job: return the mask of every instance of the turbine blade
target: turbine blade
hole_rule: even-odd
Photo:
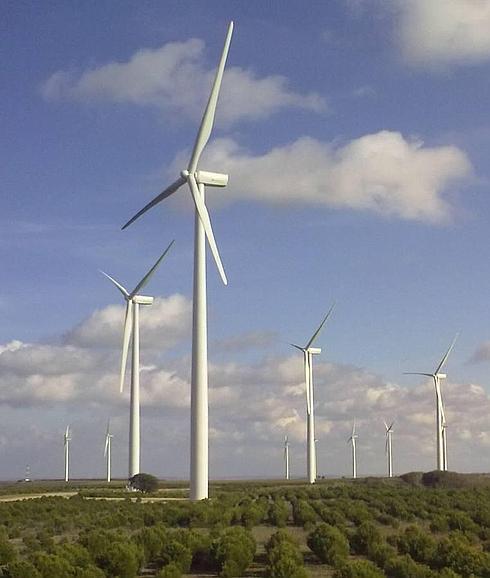
[[[106,436],[110,435],[110,419],[108,419],[107,424],[106,432]]]
[[[330,308],[328,312],[315,332],[309,341],[305,348],[306,349],[307,349],[311,346],[329,317],[333,310],[335,306],[335,302]]]
[[[388,426],[385,420],[383,420],[384,425],[387,432],[389,430]]]
[[[233,29],[233,22],[230,22],[227,33],[224,46],[219,64],[216,73],[212,89],[210,95],[195,142],[193,151],[189,162],[188,169],[189,173],[193,174],[196,170],[201,154],[207,143],[211,134],[214,123],[215,113],[223,75],[232,35]]]
[[[442,368],[446,362],[448,357],[452,350],[459,335],[459,331],[455,336],[452,342],[444,356],[438,366],[435,372],[435,374],[439,373],[439,372]]]
[[[123,295],[126,299],[129,295],[129,294],[125,288],[118,282],[112,277],[103,271],[99,270],[104,276],[110,280]]]
[[[121,360],[120,377],[120,392],[122,393],[123,389],[129,346],[130,338],[132,330],[132,312],[133,304],[131,300],[128,300],[127,302],[125,322],[124,325],[123,341],[122,356]]]
[[[391,431],[393,426],[395,422],[393,421],[392,421],[389,427],[389,431]]]
[[[110,436],[106,435],[105,443],[104,456],[105,458],[107,455],[107,453],[109,441],[109,437]]]
[[[434,374],[430,373],[416,372],[403,372],[404,375],[418,375],[430,377],[434,377]]]
[[[385,454],[389,453],[388,452],[388,438],[386,435],[385,450]]]
[[[299,350],[303,352],[306,350],[303,347],[296,345],[292,343],[290,343],[290,345]]]
[[[158,195],[146,205],[127,222],[123,225],[122,230],[126,229],[129,226],[136,220],[146,212],[154,206],[168,197],[179,189],[186,181],[185,177],[180,176],[177,180],[168,187]]]
[[[188,181],[193,199],[207,238],[211,252],[212,252],[215,262],[224,285],[227,285],[227,280],[213,233],[209,214],[198,187],[197,182],[193,174],[189,174]]]
[[[170,249],[174,242],[173,239],[168,246],[152,267],[132,291],[129,296],[130,299],[136,295],[137,295],[139,291],[145,287],[156,270],[161,262],[164,258]]]

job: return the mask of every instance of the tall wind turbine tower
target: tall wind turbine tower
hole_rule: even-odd
[[[111,482],[111,445],[113,436],[110,432],[110,420],[108,420],[105,439],[105,443],[104,456],[106,459],[106,471],[107,475],[106,478],[107,482]]]
[[[64,478],[65,482],[69,482],[69,446],[71,439],[70,425],[68,425],[65,432],[63,437],[64,439]]]
[[[227,285],[227,280],[214,236],[208,211],[205,202],[205,186],[218,187],[226,187],[229,175],[199,170],[198,166],[201,155],[211,135],[223,75],[233,30],[233,22],[230,22],[224,46],[212,88],[187,168],[182,170],[178,179],[158,195],[124,225],[123,230],[151,208],[175,192],[183,185],[187,183],[195,206],[194,273],[193,296],[193,327],[192,350],[191,395],[190,500],[200,500],[208,498],[208,370],[207,347],[207,303],[206,280],[206,238],[223,283]]]
[[[422,375],[432,378],[434,384],[436,397],[436,470],[447,471],[447,435],[446,431],[447,425],[441,388],[441,381],[447,377],[446,373],[442,373],[441,371],[447,360],[451,352],[458,337],[459,333],[457,333],[454,338],[451,344],[433,373],[415,372],[404,372],[408,375]]]
[[[285,475],[285,479],[288,480],[290,479],[290,474],[289,453],[289,447],[290,445],[288,440],[288,436],[286,434],[284,441],[284,459]]]
[[[392,438],[394,421],[388,426],[386,422],[384,422],[386,433],[385,454],[386,452],[388,463],[388,476],[389,478],[393,477],[393,469],[392,448]]]
[[[356,434],[356,425],[354,421],[351,436],[348,438],[347,443],[351,442],[352,452],[352,478],[355,479],[357,478],[357,464],[356,445],[356,441],[358,438],[358,434]]]
[[[129,444],[129,464],[128,473],[129,479],[140,472],[140,399],[139,362],[140,358],[139,317],[139,305],[149,306],[153,304],[153,297],[140,295],[139,291],[145,287],[174,242],[172,241],[150,270],[146,274],[130,293],[120,283],[106,273],[102,272],[116,287],[122,294],[126,302],[126,310],[124,326],[123,343],[120,373],[120,390],[122,394],[130,340],[132,333],[132,353],[131,376],[130,403]]]
[[[334,308],[334,303],[306,345],[303,347],[293,344],[290,345],[303,352],[305,377],[306,402],[307,422],[307,479],[310,484],[315,483],[317,477],[316,464],[315,430],[314,415],[314,399],[313,376],[313,355],[317,355],[321,353],[321,348],[312,347],[313,343],[319,334]]]

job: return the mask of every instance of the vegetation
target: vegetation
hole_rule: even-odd
[[[211,499],[198,503],[175,499],[184,495],[185,487],[172,488],[152,485],[141,490],[144,495],[124,491],[122,482],[102,487],[91,484],[63,497],[47,496],[21,501],[0,501],[0,577],[8,578],[136,578],[141,576],[167,578],[191,576],[287,578],[490,578],[490,488],[486,478],[437,473],[415,474],[392,480],[372,479],[353,481],[325,480],[312,487],[297,483],[224,483],[212,485]],[[19,486],[0,488],[0,494],[17,494]],[[42,492],[33,485],[27,488],[34,494]]]

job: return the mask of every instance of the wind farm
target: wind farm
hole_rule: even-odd
[[[224,576],[278,578],[428,577],[485,577],[490,569],[486,512],[490,505],[490,409],[488,309],[485,287],[490,277],[485,251],[488,241],[490,132],[487,128],[490,13],[483,2],[416,0],[389,8],[386,3],[354,2],[273,5],[186,1],[119,6],[117,12],[94,4],[40,11],[30,4],[6,7],[2,184],[4,200],[0,252],[4,272],[0,300],[0,573],[9,578]]]

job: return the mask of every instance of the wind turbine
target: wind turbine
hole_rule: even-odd
[[[386,433],[385,454],[386,452],[388,463],[388,476],[389,478],[393,477],[393,470],[392,449],[392,438],[394,421],[388,426],[386,422],[384,422]]]
[[[71,439],[70,425],[68,425],[65,432],[63,437],[64,439],[64,468],[65,472],[64,477],[65,482],[69,482],[69,444],[72,438]]]
[[[459,333],[457,333],[454,338],[451,344],[433,373],[415,372],[404,372],[408,375],[422,375],[432,378],[434,383],[436,398],[436,441],[437,455],[436,470],[447,471],[447,436],[446,431],[447,425],[441,389],[441,380],[445,379],[447,375],[441,371],[451,352],[458,337]]]
[[[105,441],[104,457],[106,457],[107,477],[107,482],[111,482],[111,445],[113,436],[110,432],[110,420],[108,420],[106,432]]]
[[[208,386],[207,329],[206,261],[205,244],[206,237],[223,283],[227,285],[227,280],[214,236],[208,211],[205,202],[205,186],[226,187],[229,176],[225,174],[198,170],[199,160],[212,132],[219,93],[233,30],[233,22],[230,21],[223,50],[207,105],[201,123],[187,168],[182,170],[178,179],[158,195],[126,223],[122,228],[124,229],[151,208],[171,195],[187,182],[195,207],[194,270],[193,295],[193,327],[192,350],[191,395],[190,500],[201,500],[208,498]]]
[[[352,475],[353,479],[357,479],[357,466],[356,445],[356,441],[358,437],[355,430],[356,426],[355,420],[354,422],[351,436],[348,438],[347,443],[351,442],[352,448]]]
[[[313,355],[317,355],[321,353],[321,348],[312,347],[313,343],[330,315],[335,305],[334,303],[306,345],[302,347],[294,344],[290,344],[297,349],[303,352],[304,360],[306,400],[307,422],[307,477],[310,484],[315,483],[317,475],[316,468],[315,428],[314,419],[314,399],[313,376]]]
[[[122,353],[120,373],[120,390],[122,394],[130,340],[132,332],[132,356],[130,402],[129,447],[129,479],[140,472],[140,407],[139,358],[140,342],[139,335],[139,305],[152,305],[154,297],[140,295],[139,291],[145,287],[174,242],[172,241],[150,270],[146,274],[131,292],[130,292],[112,277],[101,271],[116,287],[122,294],[127,303],[125,316]]]
[[[284,457],[285,475],[285,479],[288,480],[290,479],[289,455],[289,445],[288,436],[286,435],[284,439]]]

